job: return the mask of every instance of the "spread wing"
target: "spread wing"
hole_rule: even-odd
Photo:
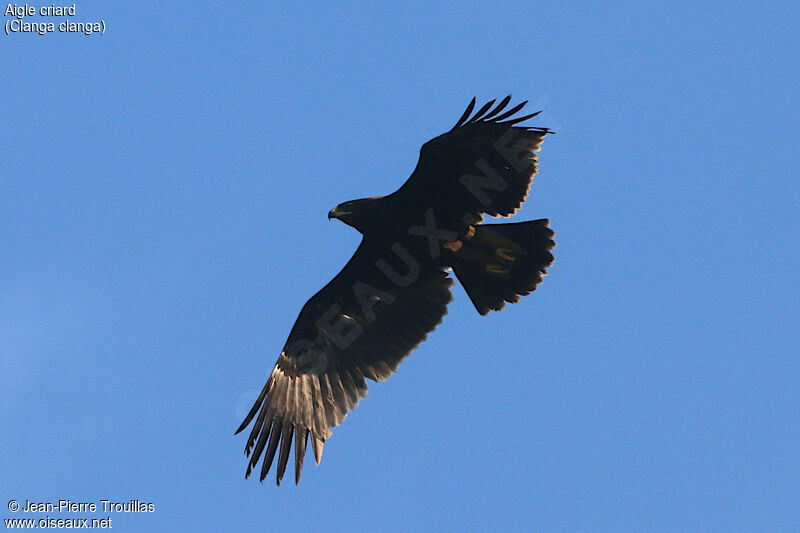
[[[409,205],[422,205],[432,208],[439,226],[464,229],[464,224],[480,220],[482,212],[493,216],[510,216],[523,203],[537,169],[537,152],[546,133],[553,133],[546,128],[524,127],[517,124],[539,114],[535,113],[514,117],[528,102],[523,102],[504,112],[512,97],[508,96],[492,109],[494,99],[470,116],[476,104],[473,98],[463,115],[450,131],[425,143],[421,149],[418,165],[406,183],[391,196]]]
[[[295,482],[299,483],[307,442],[310,437],[317,464],[320,460],[324,442],[367,392],[366,380],[383,381],[395,372],[400,362],[441,322],[451,298],[450,287],[452,280],[439,268],[421,265],[400,247],[388,251],[363,242],[341,272],[305,304],[271,373],[264,388],[237,433],[246,428],[258,413],[244,452],[250,457],[247,473],[248,477],[266,448],[260,476],[263,482],[278,451],[277,480],[279,485],[284,474],[293,440],[295,451]]]

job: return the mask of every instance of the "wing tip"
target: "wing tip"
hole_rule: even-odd
[[[511,93],[505,97],[491,110],[497,99],[492,99],[481,107],[475,114],[471,116],[477,101],[476,97],[473,97],[462,115],[450,131],[452,131],[466,125],[481,122],[489,122],[511,126],[529,119],[541,114],[543,109],[530,114],[515,118],[511,118],[526,106],[529,101],[525,100],[503,113],[498,115],[511,101]],[[530,128],[531,130],[540,131],[545,134],[552,133],[556,133],[546,128]]]
[[[456,129],[464,124],[464,123],[469,117],[476,104],[476,97],[473,97],[462,115],[457,122],[453,127],[451,131]]]
[[[324,443],[324,439],[319,438],[315,435],[312,435],[312,447],[316,464],[319,465],[321,461],[323,452]]]

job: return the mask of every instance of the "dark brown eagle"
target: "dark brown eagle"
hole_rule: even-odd
[[[555,245],[548,219],[514,223],[481,225],[482,215],[510,217],[525,200],[537,167],[536,154],[549,129],[517,125],[539,113],[515,117],[526,101],[503,112],[511,100],[509,95],[493,108],[494,100],[481,107],[473,116],[474,98],[452,130],[423,144],[416,169],[400,189],[387,196],[354,200],[340,204],[327,214],[355,228],[364,235],[358,249],[339,274],[305,304],[260,395],[236,433],[255,421],[244,451],[250,457],[246,477],[256,466],[265,451],[259,479],[264,480],[277,453],[277,483],[282,481],[294,438],[295,480],[298,484],[309,438],[318,465],[325,441],[367,392],[366,380],[385,381],[396,371],[400,362],[440,323],[451,300],[449,269],[455,273],[478,312],[483,315],[534,291],[554,259],[550,251]]]

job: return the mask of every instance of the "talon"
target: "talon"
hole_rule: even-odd
[[[499,264],[494,263],[490,264],[486,264],[486,270],[489,272],[496,274],[508,274],[509,270],[501,265]]]
[[[498,258],[508,262],[513,262],[517,260],[515,256],[510,249],[504,248],[497,248],[495,251],[495,256]]]
[[[443,248],[450,250],[450,251],[455,253],[456,252],[461,248],[463,244],[460,240],[455,240],[457,241],[448,242],[442,245]]]

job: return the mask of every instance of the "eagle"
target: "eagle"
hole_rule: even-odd
[[[522,122],[539,114],[518,115],[528,101],[506,109],[512,98],[508,95],[496,105],[493,99],[472,114],[477,99],[473,98],[453,129],[423,144],[417,165],[407,182],[390,195],[342,202],[328,213],[328,219],[337,219],[359,231],[363,237],[355,253],[340,272],[303,306],[262,391],[237,431],[237,435],[256,420],[245,445],[245,455],[249,458],[245,477],[249,477],[263,455],[259,480],[264,481],[277,454],[276,482],[280,485],[294,446],[295,484],[299,482],[309,439],[316,463],[320,463],[325,442],[367,393],[367,381],[384,381],[394,374],[402,360],[441,322],[451,299],[452,271],[480,315],[503,309],[506,302],[514,303],[535,289],[553,262],[554,234],[547,219],[501,224],[481,224],[483,216],[509,217],[524,203],[537,168],[537,153],[549,128],[521,126]]]

